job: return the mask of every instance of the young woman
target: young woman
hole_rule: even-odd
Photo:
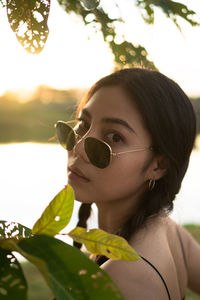
[[[142,258],[136,262],[116,261],[109,260],[101,256],[97,258],[97,262],[112,277],[127,300],[168,299],[179,300],[183,299],[188,287],[200,294],[200,247],[187,232],[168,217],[168,213],[173,209],[173,202],[179,190],[188,165],[195,138],[196,122],[192,106],[188,98],[177,84],[159,72],[133,68],[118,71],[98,81],[90,90],[79,106],[77,115],[78,120],[73,132],[69,125],[61,122],[57,122],[57,130],[60,141],[69,151],[68,170],[68,180],[75,192],[76,199],[82,203],[79,213],[79,226],[85,226],[90,213],[90,204],[95,203],[98,209],[98,215],[99,227],[107,232],[117,234],[127,239],[129,243]]]

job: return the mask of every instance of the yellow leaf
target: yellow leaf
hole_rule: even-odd
[[[110,234],[100,229],[92,229],[87,232],[85,228],[77,227],[71,231],[68,235],[73,239],[78,242],[83,243],[89,252],[96,254],[104,255],[114,260],[118,260],[122,259],[123,260],[132,261],[140,259],[140,257],[124,238],[117,236],[113,234]]]
[[[74,199],[74,194],[73,190],[71,186],[67,185],[62,191],[60,191],[50,203],[45,210],[33,227],[32,232],[34,234],[43,234],[52,235],[52,236],[60,232],[69,222],[73,211]]]

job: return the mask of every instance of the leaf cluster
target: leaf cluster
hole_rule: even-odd
[[[121,17],[117,18],[111,18],[101,5],[97,6],[90,10],[82,5],[81,1],[75,0],[58,0],[59,3],[67,13],[75,13],[81,17],[86,26],[88,25],[92,25],[96,31],[101,31],[103,36],[104,41],[108,44],[111,50],[114,55],[114,59],[116,64],[116,68],[121,67],[142,66],[151,69],[156,69],[154,63],[147,58],[148,54],[144,47],[140,45],[134,45],[126,40],[124,36],[122,37],[123,41],[119,44],[116,40],[117,35],[116,30],[117,26],[124,23],[124,21]]]
[[[109,46],[113,54],[116,65],[116,68],[125,66],[126,67],[140,66],[152,69],[156,69],[154,63],[148,58],[148,54],[145,48],[141,45],[134,45],[128,41],[122,35],[120,44],[116,41],[117,33],[116,28],[123,24],[126,20],[120,16],[113,18],[109,16],[100,0],[57,0],[58,2],[68,14],[74,13],[82,19],[86,26],[91,25],[93,26],[95,30],[101,32],[104,40]],[[42,51],[48,36],[49,31],[47,23],[51,4],[50,0],[0,0],[0,3],[7,8],[8,20],[12,29],[15,33],[17,38],[24,48],[28,51],[36,54]],[[195,19],[197,16],[196,12],[190,9],[183,3],[170,0],[137,0],[133,1],[133,8],[137,7],[140,11],[143,18],[146,23],[150,24],[154,24],[155,10],[156,7],[160,8],[166,16],[173,21],[180,31],[181,27],[178,21],[180,18],[191,24],[193,26],[200,25],[200,21]],[[118,5],[114,0],[110,0],[117,8],[120,13],[120,1]]]
[[[8,20],[12,30],[16,33],[16,36],[18,40],[27,51],[34,54],[39,53],[43,48],[47,39],[49,30],[47,24],[49,14],[50,4],[50,0],[34,0],[30,1],[26,0],[7,0],[6,3],[7,12]]]
[[[196,13],[192,10],[191,10],[185,5],[179,2],[168,0],[137,0],[137,6],[141,9],[141,13],[144,20],[146,22],[149,24],[153,24],[154,22],[154,9],[155,7],[159,7],[167,17],[171,19],[179,29],[181,29],[178,20],[179,17],[190,23],[193,26],[200,25],[200,21],[196,21],[194,17],[196,16]]]
[[[23,300],[27,299],[27,284],[20,265],[13,253],[14,250],[18,252],[37,267],[51,289],[57,300],[72,299],[84,300],[85,299],[103,299],[101,298],[123,300],[121,293],[105,271],[99,268],[99,266],[76,248],[71,246],[56,238],[54,236],[64,229],[69,222],[72,214],[74,202],[74,191],[68,184],[65,188],[56,195],[36,222],[31,230],[21,224],[12,222],[0,221],[0,248],[1,262],[0,266],[1,270],[0,275],[0,298],[9,299]],[[62,235],[68,235],[76,241],[83,243],[91,253],[105,255],[109,258],[116,259],[132,260],[132,261],[140,259],[136,252],[128,245],[127,241],[120,237],[105,232],[99,229],[94,229],[87,231],[83,228],[78,227],[67,233],[62,233]]]

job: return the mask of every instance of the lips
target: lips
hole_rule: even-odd
[[[72,166],[70,167],[69,168],[69,177],[76,176],[78,180],[79,178],[81,181],[81,179],[87,182],[90,181],[83,173],[81,170],[76,167]]]

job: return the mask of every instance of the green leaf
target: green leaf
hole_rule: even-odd
[[[0,299],[11,300],[11,299],[16,300],[27,300],[27,284],[22,270],[15,256],[9,251],[5,250],[0,247]]]
[[[124,41],[120,44],[116,44],[113,40],[109,44],[115,56],[115,61],[119,66],[134,67],[144,67],[149,69],[156,70],[156,68],[153,62],[147,59],[148,55],[148,54],[145,48],[140,45],[136,46],[135,46],[131,43]]]
[[[16,244],[18,243],[20,239],[24,238],[28,238],[33,235],[32,234],[30,229],[20,224],[15,222],[1,221],[0,222],[0,246],[5,249],[7,250],[14,251],[15,249]]]
[[[74,199],[74,194],[73,190],[71,186],[67,185],[62,191],[60,191],[50,203],[45,210],[33,227],[32,232],[34,234],[45,234],[52,235],[52,236],[60,232],[69,222],[73,211]]]
[[[200,22],[196,22],[193,18],[193,17],[195,14],[195,12],[189,9],[188,8],[187,6],[181,3],[173,1],[172,0],[169,6],[169,13],[170,17],[174,22],[177,25],[176,17],[174,16],[179,16],[184,19],[184,20],[188,22],[193,26],[200,25]],[[174,17],[171,16],[173,15]]]
[[[153,62],[148,59],[148,55],[147,50],[143,47],[139,45],[134,46],[134,45],[128,42],[124,39],[121,44],[115,43],[115,38],[117,35],[115,28],[116,28],[116,24],[122,24],[126,21],[121,18],[110,18],[108,13],[104,12],[103,6],[97,6],[92,12],[94,16],[93,22],[87,20],[87,16],[92,13],[82,5],[81,5],[80,1],[74,0],[70,0],[66,1],[58,0],[59,3],[64,9],[67,13],[75,13],[81,17],[83,21],[86,25],[91,24],[93,25],[97,32],[101,31],[103,35],[104,41],[108,44],[110,48],[113,53],[115,62],[117,68],[126,67],[144,67],[150,69],[157,69]],[[153,18],[153,15],[150,16]]]
[[[25,226],[21,225],[20,223],[4,221],[2,219],[0,222],[0,240],[4,239],[13,238],[13,237],[18,238],[27,238],[31,236],[31,230]]]
[[[57,300],[100,300],[104,299],[121,300],[125,299],[121,295],[117,287],[105,272],[99,268],[97,264],[92,261],[84,254],[77,249],[61,241],[50,236],[42,235],[37,235],[28,239],[24,239],[19,242],[17,246],[19,252],[30,261],[36,265],[43,275],[53,292]]]
[[[21,44],[27,51],[31,53],[36,54],[40,53],[44,46],[48,36],[49,31],[47,24],[49,14],[50,4],[50,0],[41,1],[35,0],[6,0],[7,12],[8,20],[10,24],[11,28],[15,33],[18,40]]]
[[[91,229],[91,230],[87,232],[85,228],[77,227],[71,231],[68,235],[76,241],[84,244],[88,251],[89,251],[94,254],[99,254],[104,255],[111,259],[116,260],[122,259],[123,260],[132,261],[140,259],[139,255],[133,249],[124,238],[117,236],[113,234],[110,234],[100,229]]]
[[[177,22],[177,18],[178,16],[182,18],[193,26],[200,25],[200,22],[195,21],[194,16],[198,16],[197,15],[194,11],[189,9],[186,5],[179,2],[168,0],[163,1],[159,0],[138,0],[138,4],[141,5],[141,6],[148,2],[154,5],[155,6],[160,7],[166,15],[169,18],[174,22],[179,29],[180,29],[180,27]]]

